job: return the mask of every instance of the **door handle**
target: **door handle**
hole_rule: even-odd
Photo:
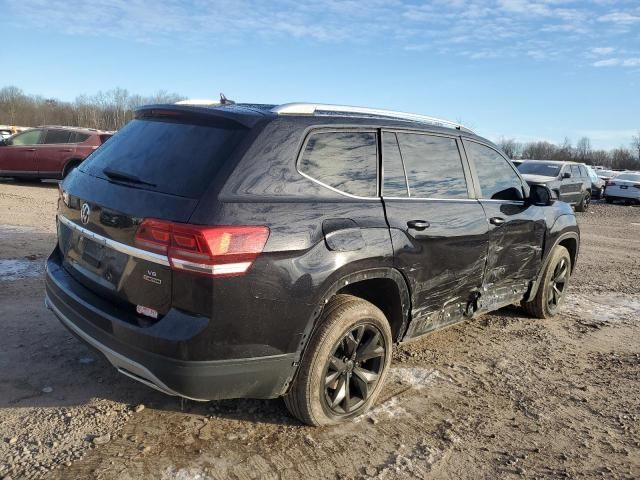
[[[32,152],[36,151],[36,149],[34,148],[30,148],[32,149],[28,149],[25,151]]]
[[[430,225],[431,224],[427,221],[423,220],[411,220],[407,222],[407,226],[410,228],[417,230],[423,230],[429,227]]]
[[[62,149],[61,152],[71,152],[74,150],[70,149]]]
[[[504,224],[505,222],[504,218],[500,217],[493,217],[489,219],[489,221],[490,223],[496,226],[500,226]]]

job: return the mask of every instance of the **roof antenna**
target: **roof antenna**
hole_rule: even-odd
[[[220,93],[220,105],[234,105],[236,102],[227,98],[224,94],[225,93]]]

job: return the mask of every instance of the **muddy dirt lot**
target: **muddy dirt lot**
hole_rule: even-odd
[[[208,479],[405,478],[640,478],[640,208],[595,203],[587,214],[578,214],[583,236],[579,265],[560,317],[546,322],[525,317],[514,307],[433,334],[395,350],[392,377],[377,408],[348,426],[310,429],[289,417],[281,401],[228,401],[182,404],[116,373],[105,360],[71,336],[43,305],[43,262],[55,242],[54,212],[57,193],[56,183],[24,184],[0,182],[0,478]]]

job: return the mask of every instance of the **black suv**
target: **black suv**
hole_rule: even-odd
[[[585,165],[566,161],[536,160],[526,160],[517,167],[525,180],[530,184],[545,185],[554,193],[555,198],[573,205],[578,212],[583,212],[588,209],[592,196],[593,185],[592,180]]]
[[[268,398],[283,396],[291,413],[304,422],[316,425],[337,423],[365,412],[375,401],[391,365],[391,345],[519,301],[531,315],[544,318],[554,315],[566,291],[579,249],[579,232],[572,209],[564,202],[554,202],[546,186],[529,187],[506,157],[493,144],[461,126],[434,118],[386,111],[316,104],[258,105],[241,104],[216,106],[160,105],[140,108],[132,121],[71,174],[61,185],[57,220],[58,244],[47,262],[46,302],[63,324],[84,341],[101,351],[120,372],[163,392],[197,400],[245,397]]]

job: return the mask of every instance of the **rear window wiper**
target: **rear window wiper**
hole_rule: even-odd
[[[156,187],[156,184],[151,183],[145,181],[134,175],[112,169],[108,167],[103,169],[103,173],[110,179],[115,181],[119,181],[128,183]]]

